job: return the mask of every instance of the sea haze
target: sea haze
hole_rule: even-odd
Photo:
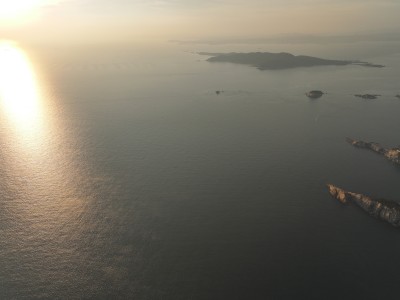
[[[26,101],[17,107],[3,99],[0,105],[0,299],[58,298],[72,299],[393,299],[398,286],[398,266],[399,232],[389,225],[374,219],[352,205],[344,206],[330,197],[324,184],[331,182],[352,191],[395,200],[400,199],[398,186],[399,168],[377,155],[351,147],[345,141],[346,136],[376,142],[390,147],[398,145],[400,100],[395,97],[400,91],[399,43],[359,42],[327,45],[309,44],[192,45],[184,44],[103,46],[26,47],[13,45],[6,49],[20,73]],[[231,63],[213,64],[196,52],[282,52],[341,60],[360,60],[385,65],[385,68],[366,68],[358,66],[325,66],[268,71]],[[317,89],[327,93],[317,100],[309,100],[304,93]],[[365,100],[353,96],[364,92],[383,95],[375,100]]]

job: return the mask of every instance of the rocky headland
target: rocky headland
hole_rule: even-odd
[[[355,140],[347,137],[346,141],[353,146],[359,148],[367,149],[384,156],[385,157],[389,160],[397,164],[400,164],[400,148],[385,148],[379,144],[374,142],[367,142],[359,140]]]
[[[328,184],[327,186],[331,195],[342,203],[344,204],[350,202],[354,203],[365,211],[372,216],[376,218],[387,222],[396,227],[400,227],[400,204],[394,201],[383,199],[375,199],[365,195],[357,193],[347,191],[331,184]]]
[[[226,62],[253,66],[261,70],[272,70],[287,69],[301,67],[326,66],[336,66],[355,65],[367,67],[385,67],[382,65],[378,65],[360,61],[348,60],[338,60],[324,59],[310,56],[300,55],[297,56],[292,54],[283,52],[283,53],[256,52],[248,53],[217,53],[201,52],[197,54],[211,56],[207,61],[212,62]]]

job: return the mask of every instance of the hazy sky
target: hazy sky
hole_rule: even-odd
[[[3,3],[18,1],[35,1],[35,8],[15,18],[4,18],[0,11],[0,35],[10,38],[14,36],[32,39],[66,39],[81,38],[106,39],[111,37],[115,39],[194,39],[237,38],[247,37],[253,38],[287,34],[342,35],[359,33],[400,32],[400,0],[338,0],[334,1],[322,0],[0,0],[0,10]]]

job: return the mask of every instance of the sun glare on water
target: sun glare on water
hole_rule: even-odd
[[[24,52],[12,43],[0,41],[0,107],[3,112],[12,123],[15,128],[26,133],[31,132],[41,123],[41,104],[38,84],[35,72],[28,58]]]

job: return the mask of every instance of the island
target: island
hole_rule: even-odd
[[[211,63],[218,62],[224,62],[247,65],[255,67],[261,70],[276,70],[302,67],[325,66],[338,66],[355,65],[367,67],[385,67],[382,65],[378,65],[360,61],[348,60],[338,60],[324,59],[310,56],[300,55],[297,56],[292,54],[283,52],[281,53],[257,52],[245,53],[222,53],[198,52],[201,55],[212,56],[206,60]]]
[[[358,97],[364,99],[378,99],[376,98],[382,96],[378,94],[356,94],[353,96]]]
[[[367,149],[384,156],[386,158],[392,162],[396,164],[400,164],[400,148],[396,147],[397,148],[385,148],[380,145],[380,144],[373,142],[367,142],[359,140],[355,140],[347,137],[346,141],[353,146],[359,148]]]
[[[347,191],[336,186],[332,184],[327,184],[327,186],[331,195],[342,203],[344,204],[350,202],[354,203],[365,211],[372,216],[376,218],[387,222],[396,227],[400,227],[400,204],[396,202],[391,200],[381,199],[375,199],[365,195],[357,193]]]
[[[312,99],[317,99],[321,97],[324,93],[324,92],[317,90],[313,90],[308,92],[307,91],[306,96]]]

